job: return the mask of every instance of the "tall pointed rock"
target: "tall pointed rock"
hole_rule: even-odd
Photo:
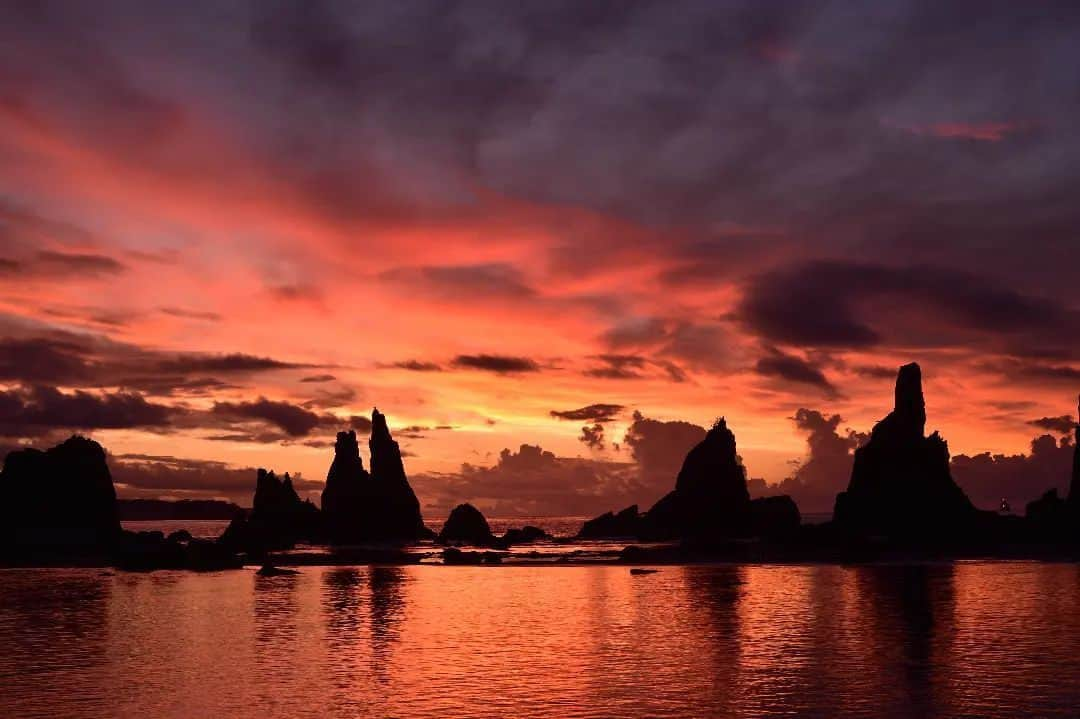
[[[337,542],[357,541],[367,538],[367,531],[374,509],[372,505],[373,489],[371,477],[363,467],[355,431],[337,433],[334,456],[321,497],[321,504],[325,529],[329,538]]]
[[[385,416],[373,408],[371,435],[369,441],[372,475],[381,510],[376,520],[375,530],[380,537],[395,539],[418,539],[428,537],[431,533],[425,526],[421,515],[419,502],[407,479],[399,445],[391,436]]]
[[[370,444],[371,474],[364,470],[355,431],[339,432],[335,446],[335,455],[322,496],[322,506],[327,534],[334,541],[340,543],[363,541],[406,541],[431,537],[431,532],[423,524],[419,502],[407,479],[399,446],[390,433],[385,416],[376,409],[372,413]]]
[[[722,417],[712,427],[701,442],[690,450],[677,477],[675,489],[656,503],[646,515],[645,522],[649,532],[662,536],[690,536],[719,533],[726,534],[740,534],[748,530],[750,500],[744,469],[737,456],[735,437]]]
[[[948,445],[936,432],[928,437],[924,436],[926,417],[919,364],[911,363],[900,368],[897,376],[894,410],[873,428],[870,439],[856,450],[851,480],[846,491],[838,494],[833,518],[839,526],[859,533],[892,536],[942,535],[962,531],[968,521],[975,517],[976,511],[967,497],[950,475]]]

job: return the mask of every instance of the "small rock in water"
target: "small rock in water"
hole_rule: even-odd
[[[655,573],[659,570],[654,569],[638,568],[630,568],[630,575],[642,575]]]
[[[296,575],[300,573],[296,570],[288,569],[275,567],[275,566],[267,564],[262,566],[257,572],[257,576],[273,576]]]

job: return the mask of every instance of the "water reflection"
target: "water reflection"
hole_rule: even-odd
[[[948,662],[955,610],[954,568],[951,563],[936,565],[888,566],[866,566],[855,569],[855,582],[860,595],[861,620],[868,639],[865,657],[876,667],[882,693],[890,699],[890,711],[900,715],[930,716],[948,706],[947,687],[938,681],[937,670]]]
[[[374,675],[384,682],[387,680],[387,665],[391,662],[393,644],[399,639],[405,603],[404,595],[405,573],[401,567],[372,567],[369,571],[369,583],[371,595],[370,614],[370,628],[372,652],[371,662]]]
[[[258,577],[247,571],[204,575],[179,572],[106,576],[95,570],[0,571],[0,716],[234,717],[553,717],[821,716],[838,717],[1074,717],[1080,689],[1080,566],[1017,562],[898,566],[757,566],[663,567],[656,575],[631,576],[625,567],[462,567],[303,568],[298,576]]]

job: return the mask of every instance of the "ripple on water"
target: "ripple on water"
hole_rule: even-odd
[[[908,566],[750,566],[664,567],[657,574],[633,576],[623,567],[306,567],[294,576],[258,577],[253,572],[124,574],[98,570],[3,570],[0,581],[0,716],[9,717],[385,717],[574,717],[825,716],[846,717],[1075,716],[1080,688],[1080,567],[1068,564],[965,562]]]

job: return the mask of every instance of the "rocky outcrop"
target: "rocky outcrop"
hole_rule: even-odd
[[[617,513],[609,511],[592,519],[585,521],[577,536],[581,538],[628,538],[638,536],[642,530],[642,517],[639,511],[638,505],[634,504]]]
[[[677,477],[675,489],[656,503],[646,514],[644,520],[647,531],[659,537],[682,537],[712,535],[740,536],[747,533],[751,527],[750,500],[744,468],[737,457],[735,436],[727,426],[725,419],[721,417],[712,427],[701,442],[690,450]]]
[[[508,528],[499,539],[500,544],[506,546],[511,546],[517,544],[528,544],[540,541],[551,540],[552,536],[542,529],[542,528],[530,525],[526,525],[520,528]]]
[[[0,491],[3,501],[0,505],[0,542],[11,551],[33,551],[40,548],[64,550],[93,550],[112,546],[121,535],[115,492],[104,449],[96,442],[80,436],[73,436],[62,443],[45,451],[28,448],[9,452],[0,473]]]
[[[951,477],[947,444],[937,432],[928,437],[924,435],[926,416],[919,364],[911,363],[900,368],[896,380],[894,410],[874,426],[869,440],[856,450],[851,478],[847,490],[837,495],[834,512],[834,521],[837,527],[859,534],[912,538],[963,534],[979,513]]]
[[[465,544],[481,546],[492,546],[495,542],[495,538],[490,529],[488,522],[480,511],[471,504],[465,503],[457,506],[453,509],[444,524],[438,536],[438,542],[446,544]]]
[[[722,417],[713,426],[702,441],[690,450],[676,479],[675,488],[661,499],[644,515],[639,514],[637,504],[616,513],[609,512],[585,522],[578,535],[583,538],[604,538],[633,537],[645,539],[711,539],[750,536],[773,536],[796,531],[801,521],[798,509],[789,496],[750,499],[745,470],[737,454],[735,437]]]
[[[407,541],[428,538],[432,535],[423,523],[419,502],[407,480],[399,447],[390,434],[384,415],[376,409],[373,413],[371,436],[369,442],[372,470],[371,475],[364,469],[354,431],[338,433],[335,445],[335,456],[327,476],[326,486],[322,494],[322,508],[325,528],[329,538],[336,543],[367,541]]]
[[[249,514],[238,512],[221,538],[222,543],[236,550],[256,554],[268,551],[290,548],[300,541],[313,541],[321,536],[321,519],[319,510],[309,501],[301,500],[295,490],[290,476],[287,472],[280,481],[274,472],[259,468],[257,473],[253,507]]]
[[[364,468],[360,455],[355,431],[339,432],[336,437],[334,458],[331,464],[321,498],[324,526],[328,537],[337,542],[359,541],[368,538],[368,530],[373,512],[373,495],[370,476]]]

